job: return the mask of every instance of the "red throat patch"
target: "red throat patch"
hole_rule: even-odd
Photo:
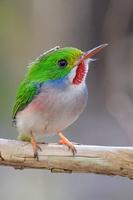
[[[77,85],[81,83],[83,81],[86,71],[85,65],[83,61],[78,65],[78,66],[76,70],[76,74],[72,82],[73,84]]]

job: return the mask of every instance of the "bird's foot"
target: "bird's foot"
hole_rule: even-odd
[[[59,137],[61,138],[59,142],[59,144],[62,144],[67,146],[69,150],[71,150],[73,154],[74,157],[75,155],[75,154],[77,151],[73,143],[66,138],[63,134],[64,133],[58,132]]]
[[[39,151],[37,150],[42,151],[41,147],[39,146],[32,133],[31,136],[31,142],[34,153],[34,158],[38,160],[36,161],[39,161],[38,152]]]

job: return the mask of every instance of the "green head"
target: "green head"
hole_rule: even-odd
[[[88,69],[88,62],[91,57],[97,53],[106,46],[107,46],[107,44],[103,44],[91,50],[86,52],[82,52],[82,51],[76,48],[69,47],[63,48],[56,47],[54,48],[42,55],[29,65],[28,71],[17,92],[16,100],[15,104],[13,108],[13,112],[12,116],[14,120],[16,115],[19,111],[23,110],[28,103],[31,102],[34,97],[37,93],[38,87],[37,89],[37,84],[39,83],[43,83],[48,81],[61,79],[68,76],[69,79],[72,84],[78,84],[82,83],[85,79]]]
[[[26,77],[29,81],[35,81],[41,82],[46,81],[59,79],[64,77],[68,75],[72,69],[76,66],[77,62],[79,61],[83,54],[84,53],[80,50],[76,48],[68,47],[64,47],[66,48],[55,48],[47,52],[43,55],[42,55],[30,65]]]

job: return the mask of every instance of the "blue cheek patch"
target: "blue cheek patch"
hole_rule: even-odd
[[[65,77],[55,80],[48,81],[47,84],[48,84],[54,88],[61,89],[65,89],[68,84],[68,82],[67,77]]]
[[[41,91],[42,87],[45,87],[43,88],[48,87],[52,87],[58,89],[65,89],[68,84],[69,84],[67,78],[68,77],[63,77],[63,78],[55,80],[51,80],[43,83],[44,82],[40,83],[34,83],[35,87],[37,88],[36,93],[37,96]]]

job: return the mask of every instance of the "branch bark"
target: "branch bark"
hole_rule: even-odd
[[[16,169],[31,168],[47,169],[52,171],[50,172],[66,172],[70,173],[74,172],[83,173],[81,172],[89,173],[93,173],[109,175],[116,175],[128,177],[133,179],[133,147],[121,147],[99,146],[76,145],[77,153],[73,158],[71,151],[68,151],[68,147],[56,144],[40,144],[42,151],[39,152],[39,161],[35,160],[33,156],[33,151],[30,143],[23,142],[14,140],[0,139],[0,165],[11,166]]]

